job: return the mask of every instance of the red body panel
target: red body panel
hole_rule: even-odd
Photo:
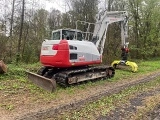
[[[55,55],[50,56],[52,55],[41,55],[40,58],[41,63],[45,66],[60,67],[67,67],[72,65],[69,63],[69,46],[67,40],[61,40],[58,47],[57,54]]]
[[[74,62],[70,63],[70,59],[69,46],[67,40],[61,40],[58,46],[58,49],[56,54],[54,55],[41,55],[40,58],[41,63],[45,66],[56,67],[64,68],[75,66],[83,66],[87,65],[100,64],[101,62],[101,60],[93,61],[84,61]]]

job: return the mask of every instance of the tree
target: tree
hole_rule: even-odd
[[[14,9],[15,5],[15,0],[13,0],[12,5],[12,10],[10,24],[10,59],[12,62],[12,37],[13,27],[14,17],[14,13],[15,7]]]
[[[3,23],[0,23],[0,60],[3,60],[1,59],[6,60],[7,55],[6,52],[9,47],[7,45],[7,39],[9,38],[7,38],[3,29],[5,29],[2,27],[4,27]]]
[[[20,50],[22,38],[23,27],[24,17],[24,12],[25,4],[25,0],[23,0],[22,3],[22,7],[21,20],[20,30],[18,42],[17,51],[16,63],[18,63],[20,59]]]
[[[39,57],[41,45],[43,40],[44,40],[44,38],[48,37],[48,32],[49,28],[46,26],[48,26],[48,22],[46,18],[48,18],[48,12],[46,10],[43,9],[37,10],[34,14],[30,19],[31,20],[25,21],[24,26],[25,29],[23,35],[23,40],[22,44],[23,44],[22,52],[23,62],[27,62],[25,63],[31,62],[35,62],[39,61]]]
[[[160,1],[158,0],[153,1],[151,0],[145,0],[147,1],[141,0],[131,0],[129,1],[130,15],[130,20],[131,32],[132,38],[131,43],[133,44],[132,46],[132,50],[135,51],[134,56],[136,56],[136,58],[144,58],[146,59],[152,56],[153,54],[156,55],[155,53],[157,50],[156,46],[159,44],[159,37],[158,39],[159,33],[159,21],[155,20],[158,19],[160,16],[157,10],[160,9],[159,3]]]
[[[2,58],[8,59],[6,61],[13,60],[16,58],[17,62],[21,61],[26,63],[31,62],[35,62],[39,60],[39,56],[41,44],[44,38],[49,38],[51,31],[57,29],[66,27],[75,29],[76,21],[79,20],[88,22],[95,23],[96,21],[95,17],[98,12],[98,4],[99,0],[65,0],[66,4],[69,8],[69,11],[62,13],[58,10],[54,9],[50,12],[44,10],[42,5],[40,5],[38,0],[32,0],[34,1],[27,0],[23,1],[19,0],[4,0],[8,2],[4,4],[0,4],[1,8],[5,14],[2,16],[0,16],[0,45],[1,43],[0,51],[3,51],[0,56]],[[108,0],[107,6],[107,11],[128,11],[129,17],[129,39],[128,37],[130,52],[130,57],[133,58],[143,59],[160,56],[160,30],[160,21],[159,23],[160,16],[159,12],[160,6],[160,0],[123,0],[119,1],[115,0]],[[116,23],[109,26],[105,47],[104,54],[104,58],[106,55],[106,59],[104,61],[109,63],[115,59],[120,58],[121,51],[120,48],[121,44],[120,35],[120,23]],[[81,25],[78,29],[85,31],[85,25]],[[8,6],[12,6],[12,11],[11,9],[10,11]],[[12,5],[10,2],[7,1],[12,1]],[[91,30],[93,31],[93,25]],[[19,59],[22,57],[24,59]],[[9,34],[9,38],[7,37]],[[4,3],[4,1],[1,2]],[[116,49],[119,48],[119,50]]]
[[[49,15],[48,22],[49,29],[50,31],[54,30],[58,28],[60,28],[62,19],[61,16],[61,12],[58,10],[53,9],[50,13]]]
[[[69,25],[71,28],[75,27],[75,21],[79,20],[84,21],[90,22],[94,23],[95,21],[95,17],[98,11],[98,0],[70,0],[70,4],[71,4],[70,8],[71,10],[64,14],[63,14],[62,18],[63,16],[62,22],[62,26],[64,25],[68,27]],[[83,28],[82,29],[84,32]]]

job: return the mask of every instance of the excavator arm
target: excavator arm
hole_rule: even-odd
[[[113,23],[120,22],[121,24],[121,45],[123,49],[121,49],[122,51],[122,56],[121,54],[122,60],[117,60],[112,62],[111,66],[115,68],[117,68],[114,66],[120,65],[124,65],[129,66],[131,67],[133,72],[136,72],[138,67],[136,63],[135,62],[127,61],[128,53],[128,44],[129,44],[126,40],[128,36],[128,13],[125,11],[114,11],[110,12],[104,11],[98,15],[97,22],[95,25],[94,33],[93,34],[93,41],[99,50],[99,51],[101,55],[103,54],[104,46],[106,38],[106,34],[108,29],[108,25]]]
[[[121,24],[121,39],[122,45],[125,45],[126,43],[126,39],[128,36],[128,13],[125,11],[115,11],[109,12],[105,11],[104,13],[99,14],[98,18],[97,19],[97,23],[96,21],[95,28],[93,34],[93,40],[95,44],[99,50],[99,51],[101,55],[103,54],[104,44],[106,39],[106,35],[108,28],[109,25],[113,23],[120,22]]]

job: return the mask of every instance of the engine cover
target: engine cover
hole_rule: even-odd
[[[43,41],[41,49],[40,61],[44,66],[59,67],[66,67],[79,66],[96,64],[100,64],[101,62],[101,56],[95,45],[91,42],[87,41],[69,40],[47,40]]]

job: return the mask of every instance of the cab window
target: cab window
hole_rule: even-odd
[[[75,31],[63,30],[62,33],[62,39],[71,40],[75,39],[76,37],[76,32]],[[81,42],[82,38],[82,33],[81,32],[77,32],[77,40],[80,40]]]
[[[83,36],[82,38],[82,33],[78,32],[77,33],[77,40],[83,41],[82,40]]]
[[[60,40],[60,31],[56,32],[53,32],[52,35],[52,40]]]

